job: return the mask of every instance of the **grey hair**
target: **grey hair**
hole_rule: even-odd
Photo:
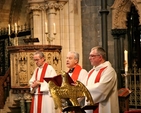
[[[94,47],[91,49],[91,51],[96,49],[97,50],[97,54],[102,56],[105,61],[106,59],[106,52],[102,47],[98,46]]]
[[[74,58],[78,60],[79,63],[79,53],[78,53],[74,51],[71,51],[69,52],[74,54]]]
[[[33,54],[35,55],[39,54],[40,59],[41,58],[45,58],[44,54],[42,53],[44,52],[38,51],[37,51]]]

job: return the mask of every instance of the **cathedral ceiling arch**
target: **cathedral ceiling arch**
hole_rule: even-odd
[[[19,19],[20,14],[23,7],[22,8],[23,2],[23,0],[0,0],[0,18],[1,16],[0,21],[0,27],[2,28],[3,27],[7,27],[7,26],[9,23],[12,24],[18,21]],[[26,1],[28,0],[24,0]]]
[[[141,0],[131,0],[132,2],[135,6],[138,12],[139,18],[139,23],[141,26]]]
[[[140,23],[141,26],[141,1],[139,0],[115,0],[115,1],[111,8],[112,10],[112,29],[125,29],[127,28],[126,24],[127,20],[127,14],[130,10],[131,5],[134,4],[134,5],[138,11]]]
[[[1,16],[0,21],[0,28],[5,27],[5,23],[6,24],[6,26],[9,21],[9,17],[11,4],[11,0],[9,0],[9,3],[8,0],[0,0],[0,18]]]
[[[12,0],[10,13],[9,18],[9,23],[11,24],[15,24],[13,23],[18,22],[20,14],[22,9],[20,8],[22,8],[22,4],[23,0]]]

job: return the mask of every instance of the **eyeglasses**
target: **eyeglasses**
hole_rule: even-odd
[[[41,59],[34,59],[34,61],[39,61]]]
[[[93,54],[89,55],[89,57],[93,57],[93,58],[97,56],[101,56],[99,55],[91,55]]]

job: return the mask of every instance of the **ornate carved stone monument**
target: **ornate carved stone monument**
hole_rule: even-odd
[[[61,46],[49,45],[29,45],[25,46],[9,46],[8,49],[10,53],[10,67],[11,73],[10,71],[11,79],[11,95],[13,96],[13,100],[20,101],[21,109],[22,113],[25,113],[25,111],[29,112],[27,111],[30,109],[26,110],[24,109],[26,109],[24,104],[26,101],[27,105],[31,105],[30,104],[31,100],[32,96],[31,96],[28,83],[33,73],[36,66],[33,59],[33,55],[35,51],[42,50],[45,55],[46,61],[53,66],[58,74],[61,70]],[[26,108],[31,108],[29,106]]]

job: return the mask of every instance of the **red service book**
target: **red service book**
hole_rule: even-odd
[[[61,86],[62,82],[62,76],[60,75],[59,75],[52,77],[47,77],[43,79],[47,82],[52,81],[58,86]],[[67,73],[69,84],[72,85],[70,84],[75,83],[69,75]]]
[[[118,90],[118,96],[121,97],[126,97],[132,92],[127,88],[122,88]]]

